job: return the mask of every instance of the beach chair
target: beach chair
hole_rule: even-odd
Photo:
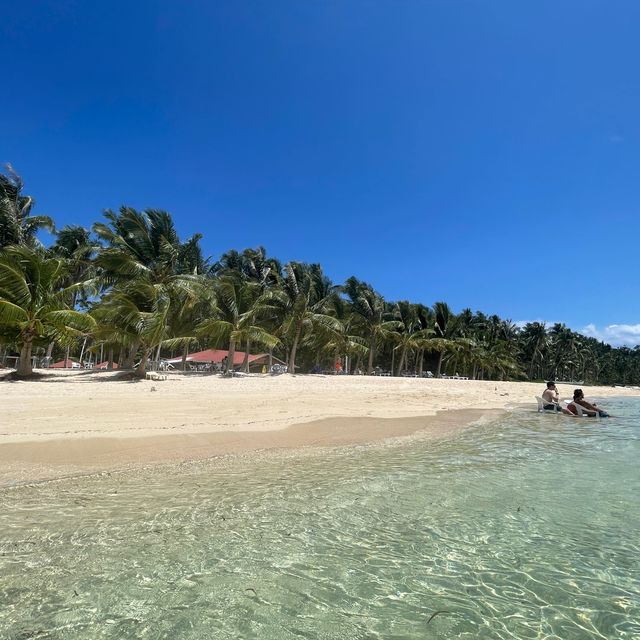
[[[593,417],[600,418],[599,411],[595,411],[595,416],[590,416],[591,411],[582,407],[582,406],[577,403],[571,401],[567,403],[567,406],[572,405],[574,406],[577,412],[577,417]]]
[[[282,374],[287,373],[288,369],[287,365],[273,364],[269,372],[273,375],[278,375]]]
[[[556,403],[549,402],[538,396],[534,396],[537,402],[537,411],[540,412],[546,413],[550,412],[558,414],[561,413],[560,405]],[[555,407],[552,409],[545,409],[545,405],[547,406],[551,404]]]
[[[150,371],[146,372],[145,376],[147,380],[158,381],[162,381],[167,380],[167,375],[163,374],[159,374],[158,372],[154,371]]]

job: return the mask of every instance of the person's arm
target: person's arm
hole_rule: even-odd
[[[581,406],[582,406],[588,410],[597,412],[601,410],[597,407],[597,405],[590,403],[584,399],[580,401]]]

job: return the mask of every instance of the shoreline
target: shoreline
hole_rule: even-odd
[[[100,437],[0,444],[0,490],[4,489],[65,479],[160,466],[212,461],[220,458],[231,459],[240,457],[284,454],[301,455],[312,450],[349,448],[366,445],[404,444],[416,437],[433,441],[453,436],[477,424],[496,419],[505,414],[502,410],[465,409],[441,411],[434,415],[399,418],[329,418],[290,426],[280,430],[236,432],[229,431],[120,438]]]
[[[252,376],[230,379],[173,375],[166,381],[129,381],[111,373],[61,372],[36,381],[12,382],[0,379],[0,396],[3,405],[0,423],[0,487],[15,486],[58,478],[156,464],[204,460],[223,456],[324,447],[348,447],[410,437],[418,432],[428,438],[440,438],[455,434],[484,417],[502,415],[505,410],[525,405],[534,408],[534,395],[540,394],[542,385],[531,383],[433,379],[326,376]],[[589,397],[640,396],[640,391],[631,388],[583,387]],[[567,397],[572,390],[569,385],[561,385],[561,394]]]

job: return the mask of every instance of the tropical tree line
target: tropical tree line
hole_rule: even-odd
[[[0,176],[0,362],[15,361],[17,376],[30,376],[35,361],[51,362],[57,358],[99,358],[143,377],[150,363],[181,355],[184,369],[189,350],[221,347],[229,351],[225,374],[231,374],[236,351],[246,353],[241,368],[249,371],[248,353],[266,352],[287,362],[289,372],[332,371],[338,360],[349,373],[404,375],[457,375],[477,379],[554,379],[603,383],[636,384],[640,378],[640,349],[615,348],[558,324],[549,327],[537,321],[518,328],[512,321],[466,309],[456,314],[444,301],[431,304],[387,300],[371,285],[352,276],[341,284],[332,283],[320,265],[294,261],[283,264],[260,247],[226,252],[215,261],[203,254],[200,234],[180,239],[170,213],[152,208],[142,211],[124,206],[117,211],[108,210],[91,229],[69,225],[57,230],[51,217],[33,215],[34,199],[24,194],[23,180],[9,167]],[[37,237],[42,229],[54,233],[54,242],[46,248]]]

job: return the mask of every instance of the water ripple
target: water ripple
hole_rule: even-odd
[[[322,639],[501,638],[573,640],[640,637],[640,478],[638,472],[640,402],[618,400],[611,408],[622,420],[579,421],[522,413],[465,432],[450,440],[380,448],[349,449],[313,456],[271,458],[227,464],[212,462],[70,480],[0,492],[3,525],[0,534],[0,638],[225,638]]]

